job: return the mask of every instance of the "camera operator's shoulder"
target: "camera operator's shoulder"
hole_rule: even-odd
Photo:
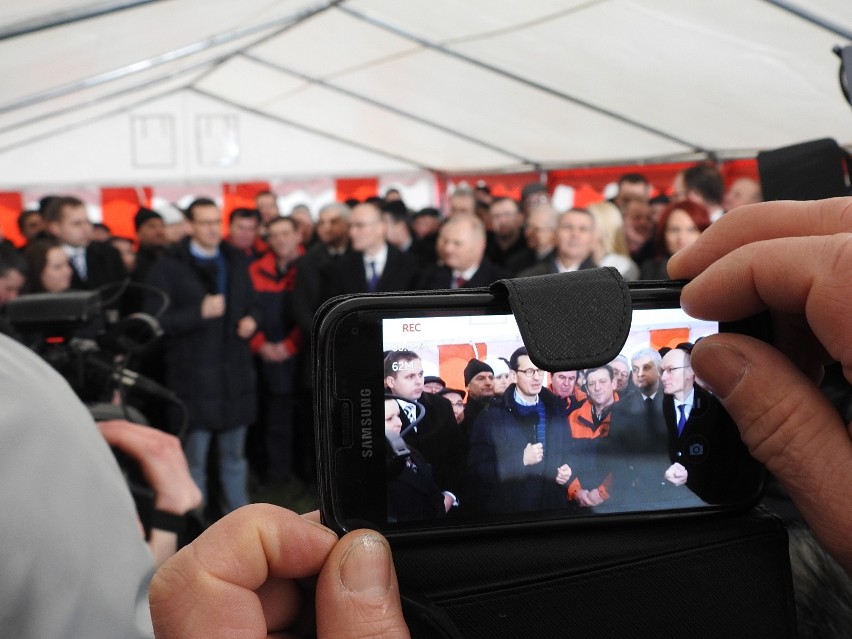
[[[23,344],[0,332],[0,384],[0,397],[9,397],[15,388],[26,387],[34,382],[34,380],[45,380],[51,382],[64,382],[63,378],[41,358]]]

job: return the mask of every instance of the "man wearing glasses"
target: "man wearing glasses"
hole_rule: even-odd
[[[664,355],[661,364],[661,382],[664,394],[663,409],[670,440],[677,447],[689,437],[695,420],[689,421],[694,411],[707,405],[709,398],[705,392],[694,384],[695,376],[690,364],[690,358],[687,345],[680,345]],[[679,461],[673,459],[674,463],[665,471],[665,480],[676,486],[686,485],[688,478],[687,468]]]
[[[544,510],[567,506],[565,487],[573,474],[568,462],[568,435],[565,404],[559,397],[543,387],[546,373],[532,363],[525,348],[521,347],[512,354],[509,363],[515,382],[509,385],[502,398],[491,403],[479,415],[473,425],[468,462],[470,477],[470,506],[487,513]]]

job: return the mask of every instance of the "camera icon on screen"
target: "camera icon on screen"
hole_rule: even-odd
[[[688,445],[688,454],[693,457],[704,456],[704,444],[697,442]]]

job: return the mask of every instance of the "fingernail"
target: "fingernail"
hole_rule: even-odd
[[[302,518],[307,522],[316,527],[331,535],[336,539],[338,538],[337,534],[332,530],[327,527],[321,523],[313,521],[306,518]]]
[[[700,379],[718,399],[726,399],[733,391],[740,382],[748,369],[748,362],[739,350],[727,344],[720,344],[703,341],[696,345],[693,355],[693,364],[699,364],[700,370],[694,371],[699,375]]]
[[[387,593],[391,584],[391,559],[390,550],[385,540],[378,536],[368,534],[355,539],[350,545],[341,560],[340,575],[342,585],[351,592],[371,596],[380,596]]]

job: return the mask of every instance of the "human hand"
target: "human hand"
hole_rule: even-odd
[[[257,324],[254,318],[250,316],[244,316],[237,322],[237,336],[243,339],[248,339],[257,331]]]
[[[677,462],[675,462],[665,471],[664,476],[666,480],[676,486],[681,486],[687,483],[688,475],[688,471],[684,466]]]
[[[354,531],[338,541],[333,532],[320,525],[316,513],[302,516],[269,504],[256,504],[240,508],[217,522],[159,569],[151,582],[150,600],[155,636],[159,639],[246,637],[266,637],[276,632],[291,632],[285,636],[316,636],[322,639],[384,637],[402,639],[409,636],[401,611],[397,582],[389,547],[383,537],[374,531]],[[315,592],[316,618],[309,606]],[[314,588],[310,578],[319,575]]]
[[[575,499],[580,506],[589,507],[596,505],[593,501],[590,495],[590,491],[586,489],[581,489],[583,490],[578,491]]]
[[[682,306],[694,317],[724,321],[745,317],[765,309],[772,311],[776,349],[743,335],[725,334],[702,339],[692,351],[692,367],[732,415],[751,454],[779,479],[824,548],[852,575],[852,494],[847,490],[852,481],[852,430],[815,384],[826,361],[840,361],[847,381],[852,382],[852,221],[852,198],[841,198],[811,202],[775,202],[739,207],[709,227],[694,244],[671,257],[668,267],[671,278],[696,278],[682,290]]]
[[[588,500],[592,506],[596,506],[601,504],[606,500],[602,497],[598,488],[594,488],[588,492]]]
[[[201,312],[201,317],[204,319],[212,319],[224,316],[226,307],[224,294],[208,294],[202,299]]]
[[[543,459],[543,444],[539,443],[535,444],[527,444],[523,453],[523,463],[525,466],[539,464]]]
[[[202,502],[202,494],[190,475],[187,461],[178,438],[151,427],[132,423],[125,420],[107,420],[97,424],[105,440],[111,445],[125,453],[137,462],[148,484],[155,494],[155,508],[169,513],[181,515],[200,506]]]
[[[201,492],[190,476],[188,465],[178,438],[150,427],[131,423],[123,420],[98,421],[98,426],[106,441],[129,456],[138,463],[145,480],[154,493],[154,507],[158,510],[177,515],[182,515],[201,506],[203,498]],[[178,535],[174,532],[152,528],[147,543],[157,566],[173,555],[178,548]]]
[[[443,497],[445,512],[449,512],[453,506],[455,502],[455,500],[452,495],[445,492],[443,493]]]
[[[286,349],[284,349],[282,343],[278,343],[266,342],[258,349],[258,353],[263,360],[269,362],[278,363],[283,362],[286,358]]]
[[[563,463],[557,470],[555,479],[557,484],[561,485],[565,485],[568,481],[572,474],[572,470],[569,465]]]

